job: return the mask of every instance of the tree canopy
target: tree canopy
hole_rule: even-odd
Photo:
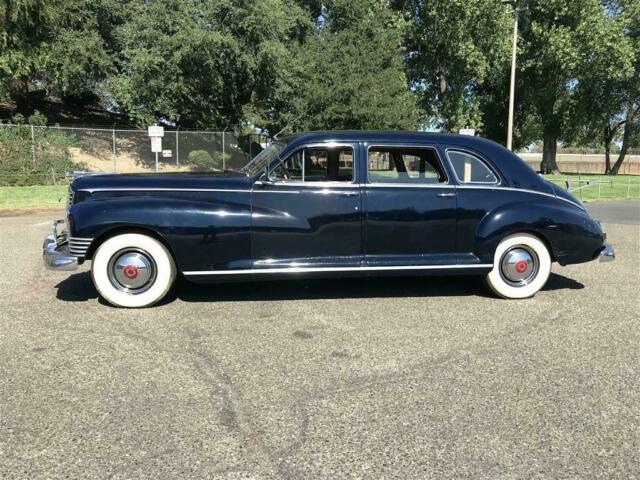
[[[16,112],[29,116],[43,99],[87,109],[98,109],[116,114],[141,127],[156,121],[182,128],[213,129],[259,128],[269,133],[314,129],[440,129],[454,132],[463,127],[473,127],[482,135],[504,143],[507,117],[513,10],[498,0],[324,0],[76,0],[3,0],[0,4],[0,102],[10,102]],[[518,57],[514,145],[520,148],[541,141],[544,146],[543,171],[555,171],[555,151],[559,142],[595,145],[610,151],[613,143],[623,147],[614,165],[608,160],[608,172],[616,173],[626,151],[640,142],[640,1],[631,0],[518,0],[515,4],[519,21]]]

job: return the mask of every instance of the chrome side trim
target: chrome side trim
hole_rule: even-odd
[[[190,192],[240,192],[251,193],[251,189],[217,189],[195,188],[140,188],[118,187],[109,188],[108,186],[103,188],[83,188],[78,191],[85,191],[89,193],[107,191],[132,191],[136,192],[153,191],[167,191]]]
[[[185,275],[197,276],[202,275],[231,275],[254,274],[285,273],[302,273],[325,272],[373,271],[391,271],[414,270],[433,270],[456,269],[493,268],[493,264],[454,264],[452,265],[413,265],[391,266],[372,266],[336,267],[297,267],[275,268],[246,269],[230,270],[194,271],[187,271],[181,272]]]
[[[384,183],[380,182],[380,183],[365,184],[364,187],[369,188],[414,188],[423,189],[434,188],[455,189],[457,185],[449,184],[422,184],[400,183],[394,182]]]
[[[457,186],[460,189],[477,189],[498,190],[502,190],[535,194],[557,199],[564,201],[577,207],[586,212],[586,209],[581,205],[572,201],[556,195],[538,191],[534,190],[520,188],[508,187],[499,186],[499,185],[494,186],[472,185],[465,184]]]

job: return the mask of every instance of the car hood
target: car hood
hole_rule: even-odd
[[[249,190],[251,186],[250,179],[244,174],[236,172],[213,172],[211,173],[187,173],[153,174],[89,174],[77,177],[72,183],[72,190],[77,191],[139,190],[186,189],[201,190],[214,189]]]

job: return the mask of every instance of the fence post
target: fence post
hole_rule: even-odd
[[[598,200],[600,200],[601,194],[601,184],[599,180],[598,185]]]
[[[54,186],[57,186],[56,178],[54,169],[51,166],[51,171],[53,183]]]
[[[112,156],[113,172],[117,174],[116,154],[116,146],[115,129],[112,129]]]
[[[628,183],[627,194],[627,198],[631,197],[630,196],[630,192],[631,176],[628,176]]]
[[[179,167],[179,136],[178,134],[179,130],[179,126],[178,129],[176,131],[176,166]]]
[[[225,149],[225,132],[223,129],[222,136],[222,170],[225,171],[226,169]]]
[[[35,154],[35,144],[34,127],[35,126],[31,125],[31,129],[32,149],[32,161],[35,166],[36,161]]]

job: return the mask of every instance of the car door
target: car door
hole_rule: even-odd
[[[456,188],[446,170],[435,146],[425,145],[389,144],[385,145],[369,144],[366,148],[366,159],[367,177],[364,189],[366,211],[364,219],[364,245],[366,265],[370,267],[437,265],[451,265],[457,263],[456,250]]]
[[[361,227],[362,221],[361,194],[357,179],[357,144],[345,143],[304,145],[289,155],[275,168],[270,172],[269,177],[256,182],[252,196],[252,256],[255,268],[330,268],[360,267],[362,259]]]

